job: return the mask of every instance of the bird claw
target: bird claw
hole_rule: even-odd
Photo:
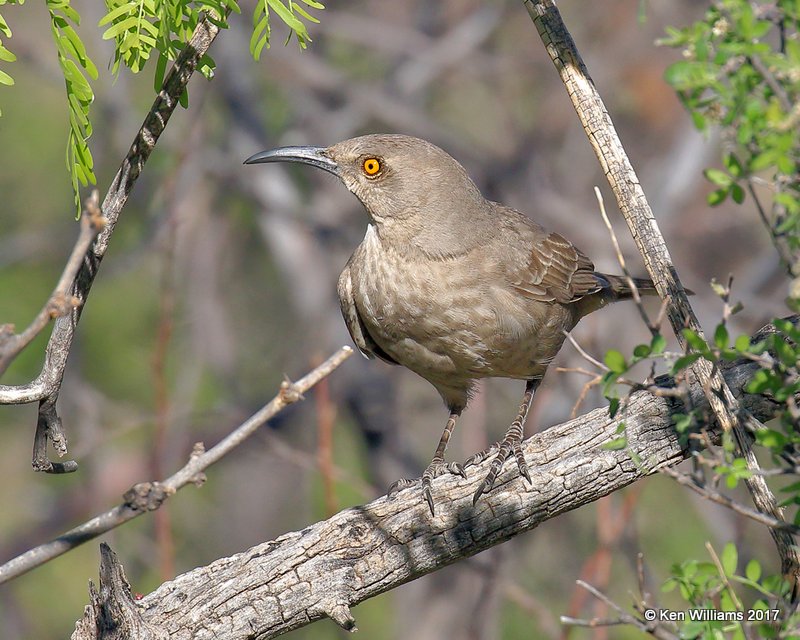
[[[414,479],[401,478],[392,484],[389,488],[387,492],[387,497],[392,498],[401,490],[414,485],[420,481],[420,478]]]
[[[475,466],[481,463],[497,452],[499,448],[499,443],[494,443],[489,447],[467,458],[464,464],[464,467]]]
[[[491,490],[507,459],[513,455],[516,460],[520,475],[531,485],[533,484],[521,445],[521,438],[511,437],[507,435],[502,442],[493,445],[488,449],[471,456],[464,465],[477,464],[489,458],[491,454],[496,451],[488,472],[473,496],[473,506],[477,504],[480,497]]]
[[[392,498],[402,489],[420,484],[422,489],[422,494],[426,501],[430,510],[432,516],[435,516],[435,511],[434,502],[432,494],[432,480],[437,477],[446,473],[457,475],[465,479],[467,478],[466,472],[461,464],[454,462],[446,463],[442,460],[433,460],[424,471],[421,477],[414,479],[402,478],[392,484],[387,493],[388,497]]]

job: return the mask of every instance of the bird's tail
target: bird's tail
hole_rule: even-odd
[[[604,287],[609,295],[611,301],[629,300],[633,297],[632,289],[628,277],[612,275],[598,273],[597,276],[608,283],[608,287]],[[648,278],[634,278],[632,280],[641,296],[653,296],[658,295],[652,280]]]
[[[607,274],[596,273],[595,275],[601,280],[605,280],[609,285],[603,288],[608,292],[610,301],[630,300],[633,296],[632,289],[627,277]],[[641,296],[656,296],[658,294],[652,281],[648,278],[639,278],[633,277],[632,280]],[[694,295],[693,290],[685,289],[687,295]]]

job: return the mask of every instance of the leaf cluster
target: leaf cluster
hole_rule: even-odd
[[[745,200],[745,187],[754,176],[763,176],[772,188],[775,204],[778,208],[771,222],[774,233],[786,237],[793,249],[800,247],[800,181],[798,177],[800,154],[800,5],[796,0],[779,0],[775,2],[751,2],[747,0],[714,0],[702,20],[684,28],[667,28],[667,36],[660,44],[682,49],[684,59],[671,65],[666,72],[666,79],[675,89],[699,130],[706,131],[712,126],[720,126],[728,145],[722,157],[723,169],[707,168],[705,175],[715,188],[708,198],[710,204],[719,205],[729,197],[739,204]]]
[[[790,591],[790,587],[780,575],[763,575],[761,564],[754,558],[748,562],[742,575],[737,572],[739,561],[737,547],[732,543],[727,543],[719,555],[709,546],[713,561],[700,561],[692,559],[673,565],[670,577],[661,588],[665,592],[678,591],[682,598],[695,610],[712,610],[716,612],[739,612],[743,621],[714,619],[710,620],[693,620],[689,618],[679,624],[679,638],[700,638],[712,640],[727,638],[738,640],[747,638],[743,627],[753,628],[761,639],[788,637],[787,632],[797,632],[800,624],[800,617],[797,613],[790,615],[776,608],[776,603],[782,601]],[[746,587],[753,604],[748,603],[746,609],[755,611],[747,615],[740,595],[736,589],[737,584]]]
[[[124,65],[135,74],[144,69],[150,59],[155,58],[154,88],[157,93],[161,89],[168,64],[179,56],[201,19],[205,17],[220,28],[228,28],[227,15],[241,12],[238,0],[106,0],[106,13],[97,25],[104,28],[103,39],[113,41],[115,46],[111,70],[116,75]],[[96,183],[92,156],[88,144],[92,129],[89,113],[94,94],[89,80],[97,80],[98,71],[76,29],[80,24],[80,15],[71,5],[70,0],[45,0],[50,17],[52,35],[65,84],[70,126],[67,144],[66,163],[71,179],[77,216],[80,212],[79,187]],[[253,32],[249,49],[257,61],[263,49],[269,46],[271,10],[287,25],[301,47],[306,48],[311,39],[304,21],[319,22],[302,5],[321,10],[325,6],[316,0],[258,0],[253,12]],[[0,63],[12,62],[17,58],[2,42],[13,34],[5,19],[0,14]],[[199,69],[209,80],[214,74],[215,62],[207,55],[200,60]],[[0,68],[0,85],[13,85],[15,80],[5,71]],[[23,4],[24,0],[0,0],[0,7],[10,4]],[[181,104],[188,107],[188,94],[181,95]]]

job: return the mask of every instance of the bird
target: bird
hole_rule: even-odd
[[[652,280],[599,273],[587,256],[561,234],[547,230],[517,210],[486,199],[460,163],[440,147],[420,138],[397,134],[369,134],[327,146],[286,146],[255,153],[244,164],[287,162],[313,166],[337,176],[364,207],[369,219],[364,239],[351,256],[338,279],[337,292],[343,317],[352,339],[363,355],[407,368],[434,385],[450,413],[432,459],[419,478],[398,480],[388,492],[419,484],[432,515],[436,515],[431,480],[447,472],[466,478],[465,468],[492,457],[487,474],[473,496],[473,504],[490,491],[507,460],[514,457],[521,477],[532,484],[522,448],[524,425],[538,386],[568,334],[582,317],[615,301],[633,298],[632,282],[642,296],[656,294]],[[445,453],[458,419],[468,404],[477,380],[492,377],[525,380],[525,390],[516,416],[500,441],[461,464],[446,461]]]

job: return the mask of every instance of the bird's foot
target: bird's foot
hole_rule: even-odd
[[[399,490],[420,484],[422,488],[422,493],[429,507],[432,516],[435,516],[434,503],[431,488],[433,479],[445,473],[456,475],[466,479],[466,472],[461,464],[454,462],[447,463],[443,460],[438,459],[434,459],[424,471],[421,477],[413,479],[402,478],[395,482],[388,490],[388,496],[393,497]]]
[[[513,455],[516,460],[520,475],[530,484],[532,483],[527,464],[525,460],[521,445],[522,441],[522,433],[512,432],[511,428],[502,441],[494,444],[487,449],[473,455],[465,461],[465,466],[472,466],[480,463],[494,455],[488,473],[473,496],[473,505],[476,504],[481,495],[491,490],[506,460]]]

